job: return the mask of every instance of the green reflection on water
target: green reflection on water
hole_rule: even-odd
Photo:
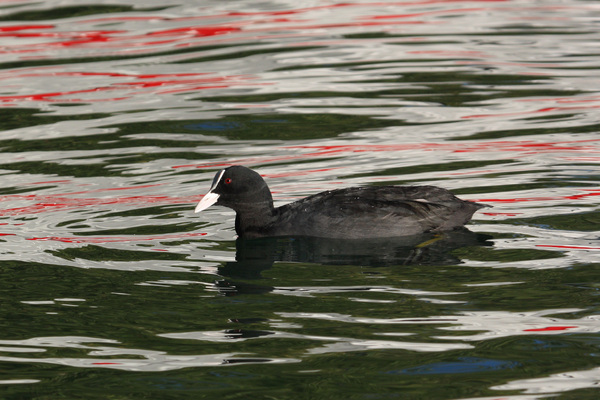
[[[0,129],[1,131],[41,125],[47,125],[66,120],[65,116],[55,115],[42,112],[36,108],[0,108]],[[3,147],[7,144],[12,151],[30,150],[39,146],[44,146],[44,141],[31,141],[23,142],[16,140],[2,140]],[[110,116],[110,114],[104,113],[89,113],[73,115],[68,117],[69,120],[89,120],[98,119]],[[50,147],[46,144],[46,149],[50,148],[57,149],[54,147]],[[71,141],[75,139],[70,138]]]

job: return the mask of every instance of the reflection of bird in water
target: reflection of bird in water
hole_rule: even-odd
[[[277,208],[273,206],[272,195],[266,183],[258,173],[242,166],[233,166],[217,172],[209,191],[198,204],[195,211],[199,212],[214,204],[229,207],[236,211],[235,229],[240,238],[252,238],[282,236],[305,236],[326,238],[355,239],[400,237],[418,235],[425,233],[450,231],[461,227],[469,221],[474,213],[485,205],[459,199],[447,190],[432,186],[388,186],[356,187],[323,192]]]
[[[275,262],[303,263],[314,264],[315,269],[322,265],[357,265],[369,267],[386,267],[414,265],[458,265],[462,261],[451,252],[456,249],[473,246],[491,246],[488,235],[474,233],[463,228],[451,232],[432,234],[424,234],[401,238],[351,240],[302,237],[264,238],[247,240],[236,239],[236,261],[227,263],[219,269],[219,274],[225,278],[217,283],[217,290],[224,295],[234,295],[242,293],[262,293],[273,291],[272,287],[263,285],[260,281],[262,271],[271,268]],[[259,280],[249,284],[248,280]]]

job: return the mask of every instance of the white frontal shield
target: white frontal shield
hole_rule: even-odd
[[[222,177],[226,170],[221,170],[215,177],[213,181],[210,189],[206,195],[200,201],[195,208],[194,212],[197,213],[202,211],[214,204],[218,201],[220,195],[213,192],[218,185]]]

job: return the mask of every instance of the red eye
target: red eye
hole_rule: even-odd
[[[229,178],[225,178],[227,179],[224,179],[224,183],[226,184],[230,184],[232,181],[233,180]]]

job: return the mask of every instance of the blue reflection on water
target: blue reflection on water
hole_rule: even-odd
[[[439,374],[457,374],[512,369],[522,365],[515,361],[509,361],[471,357],[459,357],[459,361],[449,362],[443,362],[428,364],[401,370],[389,371],[385,373],[392,374],[422,375]]]

